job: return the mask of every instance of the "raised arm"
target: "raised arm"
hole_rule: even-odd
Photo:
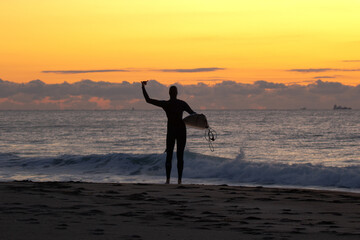
[[[153,99],[150,98],[145,88],[145,86],[147,82],[148,81],[144,81],[140,82],[142,83],[142,91],[145,99],[147,103],[152,104],[159,107],[163,107],[163,101],[161,101]]]

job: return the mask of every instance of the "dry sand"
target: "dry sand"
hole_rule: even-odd
[[[293,189],[260,188],[224,186],[194,185],[123,184],[109,184],[66,182],[8,182],[0,184],[0,240],[63,239],[133,239],[138,240],[161,239],[199,239],[203,240],[220,239],[360,239],[360,193],[350,193]]]

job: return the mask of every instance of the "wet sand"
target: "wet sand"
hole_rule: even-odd
[[[2,182],[0,186],[0,239],[8,240],[27,239],[135,239],[140,240],[157,239],[161,240],[184,239],[267,239],[360,239],[360,194],[339,192],[292,189],[262,188],[202,185],[119,184],[111,184],[68,182]]]

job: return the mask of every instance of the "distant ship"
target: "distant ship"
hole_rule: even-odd
[[[351,110],[351,108],[349,107],[343,107],[339,105],[338,107],[336,104],[333,106],[333,110]]]

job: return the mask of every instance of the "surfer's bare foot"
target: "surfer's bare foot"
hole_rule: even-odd
[[[178,179],[178,184],[181,184],[182,183],[181,179]]]
[[[166,182],[166,184],[170,184],[170,179],[167,179]]]

